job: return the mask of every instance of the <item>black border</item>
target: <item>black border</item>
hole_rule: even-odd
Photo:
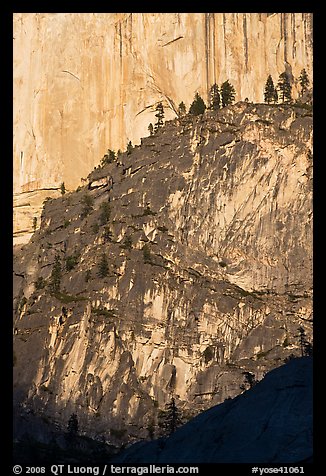
[[[50,4],[42,2],[16,2],[11,3],[9,9],[1,13],[1,32],[4,37],[2,41],[2,72],[1,76],[2,86],[2,137],[5,141],[5,145],[2,149],[2,178],[1,189],[2,216],[6,225],[1,234],[1,251],[4,252],[2,272],[3,294],[5,305],[2,309],[1,336],[2,370],[5,366],[4,384],[1,393],[2,418],[1,423],[3,437],[1,447],[4,460],[1,469],[8,466],[8,471],[4,470],[4,474],[12,474],[12,409],[12,373],[12,266],[13,226],[12,222],[13,196],[13,175],[12,160],[13,148],[12,135],[13,113],[12,108],[13,98],[8,91],[13,91],[12,62],[12,42],[13,32],[12,15],[16,12],[44,12],[48,13],[65,12],[77,13],[76,8],[80,12],[101,12],[109,7],[105,2],[90,2],[87,7],[80,2],[66,2],[60,6],[60,1]],[[325,318],[321,311],[321,295],[323,291],[323,276],[319,275],[323,246],[319,246],[323,240],[323,220],[319,215],[323,208],[321,187],[325,176],[322,172],[323,160],[321,135],[322,115],[321,96],[319,84],[323,77],[320,70],[321,62],[318,56],[325,52],[321,44],[323,21],[321,2],[317,6],[310,2],[287,2],[275,1],[268,5],[264,2],[231,2],[220,5],[200,2],[200,6],[187,3],[183,6],[179,4],[165,12],[160,11],[165,4],[154,3],[137,5],[119,4],[133,12],[159,12],[163,13],[178,12],[200,13],[215,10],[224,6],[226,13],[265,12],[272,9],[279,13],[288,12],[313,13],[314,31],[313,59],[314,83],[314,195],[313,203],[314,209],[314,308],[316,313],[314,329],[314,464],[304,464],[305,474],[314,474],[315,465],[323,462],[323,451],[321,439],[317,436],[323,434],[319,414],[320,410],[321,386],[323,371],[320,358],[323,336],[322,325]],[[213,474],[221,470],[235,469],[239,475],[250,474],[252,465],[233,463],[231,469],[230,464],[203,464],[199,464],[201,474]],[[193,5],[204,10],[194,11]],[[282,466],[266,464],[265,467]],[[104,13],[116,13],[112,10]],[[112,8],[117,6],[111,3]]]

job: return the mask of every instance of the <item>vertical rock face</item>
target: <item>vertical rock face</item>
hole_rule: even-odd
[[[242,102],[218,111],[207,111],[200,117],[187,116],[168,122],[154,135],[143,139],[141,146],[120,155],[118,160],[91,173],[85,186],[81,190],[47,202],[44,208],[41,226],[29,243],[17,250],[14,269],[15,323],[15,398],[20,412],[25,405],[64,427],[71,413],[77,412],[82,430],[93,436],[104,435],[108,441],[117,444],[116,435],[120,435],[119,443],[147,436],[157,423],[157,412],[174,394],[178,405],[186,412],[197,411],[239,394],[243,371],[252,371],[258,379],[293,353],[299,355],[298,327],[302,325],[309,340],[311,335],[312,187],[312,120],[310,107],[247,104]],[[50,288],[56,256],[60,258],[62,269],[59,292]],[[100,274],[103,252],[107,258],[107,269]]]
[[[263,100],[263,88],[269,73],[276,82],[280,73],[286,69],[293,79],[294,97],[297,93],[297,78],[304,67],[312,80],[312,14],[288,13],[276,14],[212,13],[140,14],[88,14],[14,14],[14,182],[15,204],[14,222],[16,241],[29,239],[34,216],[39,216],[45,196],[58,196],[60,183],[64,182],[68,189],[75,188],[98,162],[108,148],[124,150],[129,139],[135,143],[148,134],[147,125],[155,121],[154,110],[158,101],[164,101],[166,119],[173,118],[178,104],[183,100],[188,108],[197,90],[206,101],[208,89],[215,81],[219,84],[229,78],[237,91],[236,100],[247,98],[258,103]]]

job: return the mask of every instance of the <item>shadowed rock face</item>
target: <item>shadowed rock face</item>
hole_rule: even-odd
[[[309,108],[238,103],[220,111],[169,122],[153,136],[148,137],[128,155],[123,153],[116,162],[90,173],[87,184],[81,190],[47,202],[44,207],[41,228],[35,232],[30,243],[15,249],[14,274],[14,304],[15,394],[18,414],[28,408],[64,427],[73,411],[77,413],[81,430],[93,438],[100,435],[116,445],[148,436],[157,423],[157,413],[174,394],[177,404],[189,416],[239,394],[244,371],[251,371],[259,379],[269,370],[280,365],[290,353],[299,354],[298,326],[304,326],[308,340],[311,335],[311,268],[312,120]],[[41,278],[49,283],[56,254],[60,257],[62,268],[59,293],[51,294],[48,286],[42,287]],[[99,277],[103,252],[107,258],[107,276]]]
[[[298,81],[301,69],[305,68],[312,82],[312,15],[308,13],[175,13],[56,13],[15,13],[13,18],[14,88],[14,223],[15,241],[26,242],[33,231],[33,216],[40,217],[43,200],[48,196],[53,197],[60,196],[60,185],[63,181],[68,190],[75,189],[109,148],[124,150],[129,139],[135,144],[146,134],[149,123],[155,121],[155,105],[163,100],[166,120],[174,118],[179,104],[182,100],[188,109],[197,90],[207,103],[208,91],[215,81],[220,85],[228,79],[236,89],[236,100],[262,101],[267,76],[271,74],[275,83],[285,68],[291,79],[295,99],[300,88]]]
[[[313,451],[312,440],[312,358],[295,359],[286,365],[272,371],[256,386],[242,395],[204,412],[185,425],[164,441],[160,440],[147,443],[137,443],[116,457],[114,463],[126,464],[155,463],[164,464],[205,463],[295,463],[306,461],[312,458]]]

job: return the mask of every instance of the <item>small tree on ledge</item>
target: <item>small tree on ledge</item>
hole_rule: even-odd
[[[202,114],[205,112],[206,106],[203,100],[199,94],[198,95],[198,91],[195,95],[195,97],[189,109],[189,114],[196,115],[194,116]]]
[[[127,150],[127,155],[130,155],[131,154],[133,150],[133,146],[131,141],[129,141],[127,145],[127,149],[126,152]]]
[[[76,414],[74,412],[70,417],[67,425],[68,433],[72,436],[76,436],[78,433],[79,429],[78,418]]]
[[[302,357],[307,356],[312,356],[313,354],[313,347],[311,343],[307,340],[307,338],[305,330],[301,325],[298,329],[299,333],[298,338],[299,336],[299,339],[301,354]]]
[[[232,84],[227,80],[221,85],[220,91],[222,106],[223,107],[233,104],[235,97],[235,90]]]
[[[153,124],[151,122],[148,127],[148,130],[150,134],[150,136],[152,136],[154,132]]]
[[[264,101],[268,104],[270,104],[272,102],[276,103],[278,99],[278,96],[277,91],[274,85],[271,75],[269,75],[266,82],[264,93]]]
[[[116,159],[116,156],[114,151],[110,149],[108,149],[107,153],[104,155],[101,161],[101,167],[104,167],[105,165],[113,163]]]
[[[220,99],[221,101],[220,92],[218,86],[216,83],[214,83],[209,92],[209,109],[214,110],[214,111],[219,109],[220,107]]]
[[[299,81],[301,88],[301,96],[306,92],[310,83],[307,73],[305,69],[302,69],[299,79]]]
[[[178,107],[178,116],[181,117],[185,115],[186,115],[186,107],[183,101],[181,102],[180,103]]]
[[[280,74],[278,84],[279,94],[280,92],[279,97],[282,101],[283,103],[286,102],[290,102],[292,99],[291,92],[292,88],[288,74],[284,72]]]
[[[176,407],[175,399],[172,397],[171,401],[165,405],[166,410],[161,411],[159,415],[159,419],[160,425],[163,430],[164,434],[168,436],[175,432],[178,427],[182,424],[181,412],[177,406]]]
[[[159,102],[156,107],[157,114],[156,112],[155,117],[157,117],[157,121],[154,127],[154,132],[157,132],[159,128],[161,128],[163,125],[164,114],[164,110],[162,102]]]
[[[51,273],[49,285],[50,289],[51,292],[56,293],[60,291],[61,279],[62,270],[60,256],[56,253],[55,258],[54,265]]]
[[[101,258],[101,259],[98,266],[99,266],[98,276],[101,278],[108,276],[109,270],[108,262],[107,257],[105,253],[102,253]]]

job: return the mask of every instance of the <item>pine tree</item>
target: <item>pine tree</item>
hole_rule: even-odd
[[[214,83],[209,92],[209,109],[216,110],[217,110],[220,108],[220,104],[221,100],[219,88],[217,84],[215,83]]]
[[[145,244],[142,249],[143,253],[144,264],[145,263],[151,263],[152,258],[149,246],[148,244]]]
[[[82,202],[83,206],[81,213],[81,218],[83,219],[93,210],[94,200],[92,196],[87,193],[85,193],[81,199],[81,204]]]
[[[38,277],[35,283],[35,288],[36,290],[40,290],[44,288],[46,284],[46,280],[41,276],[39,277]]]
[[[114,151],[110,149],[108,149],[107,153],[104,155],[101,161],[101,167],[104,167],[105,165],[113,163],[116,159],[116,156]]]
[[[132,239],[130,235],[125,235],[123,243],[119,246],[122,248],[127,250],[131,250],[132,248]]]
[[[234,102],[235,96],[235,90],[232,84],[227,80],[221,85],[220,91],[222,106],[223,107],[230,105]]]
[[[154,132],[153,124],[151,122],[148,127],[148,130],[150,134],[150,136],[152,136]]]
[[[299,79],[299,81],[301,88],[301,95],[303,95],[307,90],[310,83],[310,81],[308,77],[307,73],[305,69],[302,69]]]
[[[99,263],[99,267],[98,276],[101,278],[108,276],[109,270],[108,261],[105,253],[102,253],[100,262]]]
[[[76,414],[74,413],[70,416],[67,427],[69,435],[74,436],[75,436],[78,434],[79,428],[78,418]]]
[[[181,411],[177,407],[174,399],[172,396],[171,402],[166,405],[166,410],[161,412],[159,416],[160,425],[163,430],[164,434],[168,436],[175,432],[176,429],[182,424]]]
[[[266,82],[264,93],[264,101],[269,104],[272,102],[277,102],[278,98],[277,90],[276,89],[273,82],[271,75],[269,75]]]
[[[186,115],[186,107],[183,101],[181,102],[180,103],[178,107],[178,116],[180,117]]]
[[[77,266],[80,256],[78,252],[76,250],[75,253],[72,255],[66,257],[66,262],[65,267],[68,272],[75,268]]]
[[[206,108],[206,106],[203,100],[199,94],[197,93],[196,92],[195,97],[189,109],[189,114],[196,115],[198,115],[203,114]]]
[[[51,273],[49,285],[51,293],[56,293],[60,291],[61,280],[61,276],[62,272],[60,256],[56,253],[55,258],[54,265]]]
[[[161,128],[163,125],[164,114],[164,110],[162,102],[159,102],[156,107],[157,114],[156,112],[155,117],[157,117],[157,121],[154,127],[154,131],[157,132],[159,128]]]
[[[299,341],[301,353],[301,356],[312,356],[313,354],[313,347],[311,343],[307,340],[305,329],[301,326],[298,329],[299,333],[298,338],[299,336]]]
[[[34,233],[36,231],[37,225],[37,217],[33,217],[33,227]]]
[[[279,96],[283,103],[287,101],[289,102],[292,100],[291,93],[292,88],[288,74],[284,72],[280,74],[278,84]]]
[[[127,145],[127,149],[126,152],[127,150],[127,155],[130,155],[132,153],[133,147],[132,143],[130,140]]]
[[[100,225],[104,225],[109,221],[111,213],[111,209],[109,203],[107,202],[103,202],[100,206],[100,214],[99,219]]]
[[[274,89],[273,102],[276,103],[278,102],[278,93],[276,87],[274,87]]]
[[[64,182],[62,182],[60,186],[61,195],[64,195],[66,192],[66,190]]]

